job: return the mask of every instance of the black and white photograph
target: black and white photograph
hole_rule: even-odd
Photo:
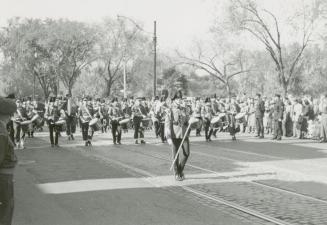
[[[0,225],[327,225],[327,0],[0,0]]]

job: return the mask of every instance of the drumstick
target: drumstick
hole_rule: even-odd
[[[189,124],[186,131],[181,143],[177,152],[170,168],[170,172],[171,171],[174,165],[174,164],[176,161],[180,151],[182,148],[182,146],[188,133],[189,129],[190,129],[191,123],[189,123]]]

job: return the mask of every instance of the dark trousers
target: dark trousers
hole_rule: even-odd
[[[66,124],[67,128],[66,133],[68,136],[74,134],[76,131],[76,125],[75,118],[71,116],[68,116],[66,119]]]
[[[50,141],[51,145],[55,144],[56,145],[58,144],[59,132],[59,127],[54,124],[51,124],[50,122],[49,127]]]
[[[174,168],[175,174],[182,174],[186,163],[188,158],[190,154],[189,138],[186,138],[182,146],[182,150],[180,150],[180,152],[174,164]],[[172,141],[172,145],[173,159],[174,159],[177,153],[179,147],[182,142],[182,139],[177,139],[173,138]]]
[[[108,118],[102,118],[101,121],[102,126],[101,129],[102,133],[107,132],[107,131],[109,120]]]
[[[116,120],[115,120],[111,122],[112,127],[111,131],[112,129],[112,133],[113,141],[114,143],[118,142],[118,144],[121,140],[122,133],[121,131],[121,127],[118,121]]]
[[[144,130],[142,126],[141,128],[142,117],[134,117],[133,121],[134,127],[134,139],[143,138],[144,138]]]
[[[279,139],[281,139],[282,135],[282,122],[277,120],[274,120],[274,133],[273,137]]]
[[[264,136],[264,132],[263,119],[262,117],[256,117],[256,126],[257,134],[258,136],[262,136],[262,137]]]
[[[10,225],[12,224],[12,220],[14,207],[14,192],[13,175],[11,174],[1,174],[0,172],[0,224],[3,225]]]
[[[23,138],[25,135],[20,124],[16,123],[13,124],[14,128],[14,139],[15,139],[14,143],[16,143],[16,144],[20,142],[21,138]],[[23,136],[22,134],[23,132]]]
[[[201,134],[200,135],[202,128],[203,124],[203,120],[202,117],[195,117],[199,119],[199,124],[198,122],[199,125],[196,129],[196,136],[200,136]]]
[[[165,126],[164,122],[159,122],[159,135],[161,138],[162,142],[164,142],[166,140],[164,131],[165,127]]]
[[[230,114],[227,115],[227,117],[229,125],[229,129],[230,135],[235,136],[236,132],[236,121],[234,115],[230,113]]]
[[[207,118],[204,119],[204,124],[205,134],[206,140],[209,140],[210,139],[213,132],[213,129],[211,125],[211,121]]]
[[[87,141],[89,137],[88,138],[89,127],[89,123],[81,123],[82,132],[82,136],[84,141]]]
[[[7,124],[7,130],[9,134],[9,136],[12,142],[15,143],[15,136],[14,123],[11,119]]]
[[[154,123],[155,133],[155,134],[157,138],[160,134],[160,125],[159,121],[155,121]]]

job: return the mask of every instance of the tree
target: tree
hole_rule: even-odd
[[[122,77],[123,71],[123,67],[127,65],[131,66],[136,57],[136,53],[142,55],[141,51],[144,47],[147,42],[146,38],[140,34],[138,27],[134,26],[132,28],[126,25],[124,21],[118,20],[107,19],[98,27],[99,31],[98,35],[101,37],[101,40],[98,47],[98,54],[97,61],[95,66],[99,75],[103,78],[106,84],[106,90],[105,95],[108,96],[111,94],[113,85]]]
[[[168,93],[172,93],[176,88],[175,86],[176,82],[179,82],[181,85],[182,90],[184,94],[188,94],[188,80],[185,74],[182,74],[178,69],[177,71],[176,67],[169,67],[163,71],[164,89],[166,89],[170,92]]]
[[[252,0],[234,0],[231,8],[230,6],[230,13],[231,21],[233,22],[237,29],[248,32],[258,41],[264,45],[265,49],[270,56],[276,67],[279,82],[283,89],[285,96],[287,93],[290,85],[295,76],[300,65],[302,56],[310,41],[314,30],[314,22],[316,18],[311,14],[307,12],[304,7],[302,12],[297,12],[297,16],[296,19],[301,18],[302,23],[293,23],[294,32],[301,32],[300,40],[295,51],[293,47],[291,52],[287,52],[287,47],[282,40],[282,32],[278,18],[270,11],[266,9],[262,9],[255,4]]]
[[[239,50],[235,51],[236,48],[231,48],[233,46],[225,45],[231,47],[223,49],[216,45],[212,42],[208,49],[211,49],[211,52],[203,48],[204,44],[197,42],[196,49],[191,56],[186,56],[178,52],[177,52],[181,60],[180,64],[186,64],[194,67],[198,69],[203,71],[223,83],[229,96],[232,96],[231,83],[232,80],[235,76],[249,72],[249,69],[245,69],[244,62],[244,58],[243,51]]]
[[[96,42],[95,30],[83,23],[79,22],[64,20],[60,20],[58,21],[54,21],[47,27],[49,28],[48,32],[51,33],[51,37],[48,43],[52,50],[50,53],[51,61],[51,66],[54,71],[63,83],[67,89],[69,94],[72,94],[72,90],[75,83],[77,79],[80,75],[82,71],[88,67],[95,59],[93,50]]]

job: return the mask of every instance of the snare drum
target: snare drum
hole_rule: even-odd
[[[89,123],[90,126],[92,126],[98,122],[98,118],[93,118]]]
[[[68,124],[64,123],[59,125],[56,124],[56,128],[58,132],[65,132],[67,129],[67,125]]]
[[[20,122],[21,125],[23,126],[28,125],[32,123],[31,120],[28,120]]]
[[[201,120],[198,118],[192,117],[191,119],[190,117],[189,123],[191,124],[190,127],[192,129],[198,129],[200,128],[202,124],[202,120]]]
[[[238,120],[243,119],[245,115],[245,113],[239,113],[235,115],[235,119]]]
[[[35,121],[36,127],[38,127],[38,128],[43,126],[44,124],[44,122],[42,118],[40,117],[38,117]]]
[[[221,117],[217,116],[213,118],[212,117],[211,124],[215,124],[219,122],[221,119]]]
[[[129,123],[130,119],[131,118],[126,118],[119,121],[119,123],[120,125],[127,124]]]
[[[101,120],[97,120],[97,122],[92,124],[92,126],[90,123],[90,127],[95,131],[97,131],[101,130],[102,126],[103,126],[101,122]],[[91,121],[90,122],[91,124]]]
[[[55,122],[55,125],[61,126],[60,125],[66,124],[66,121],[64,120],[57,120],[59,121]]]

